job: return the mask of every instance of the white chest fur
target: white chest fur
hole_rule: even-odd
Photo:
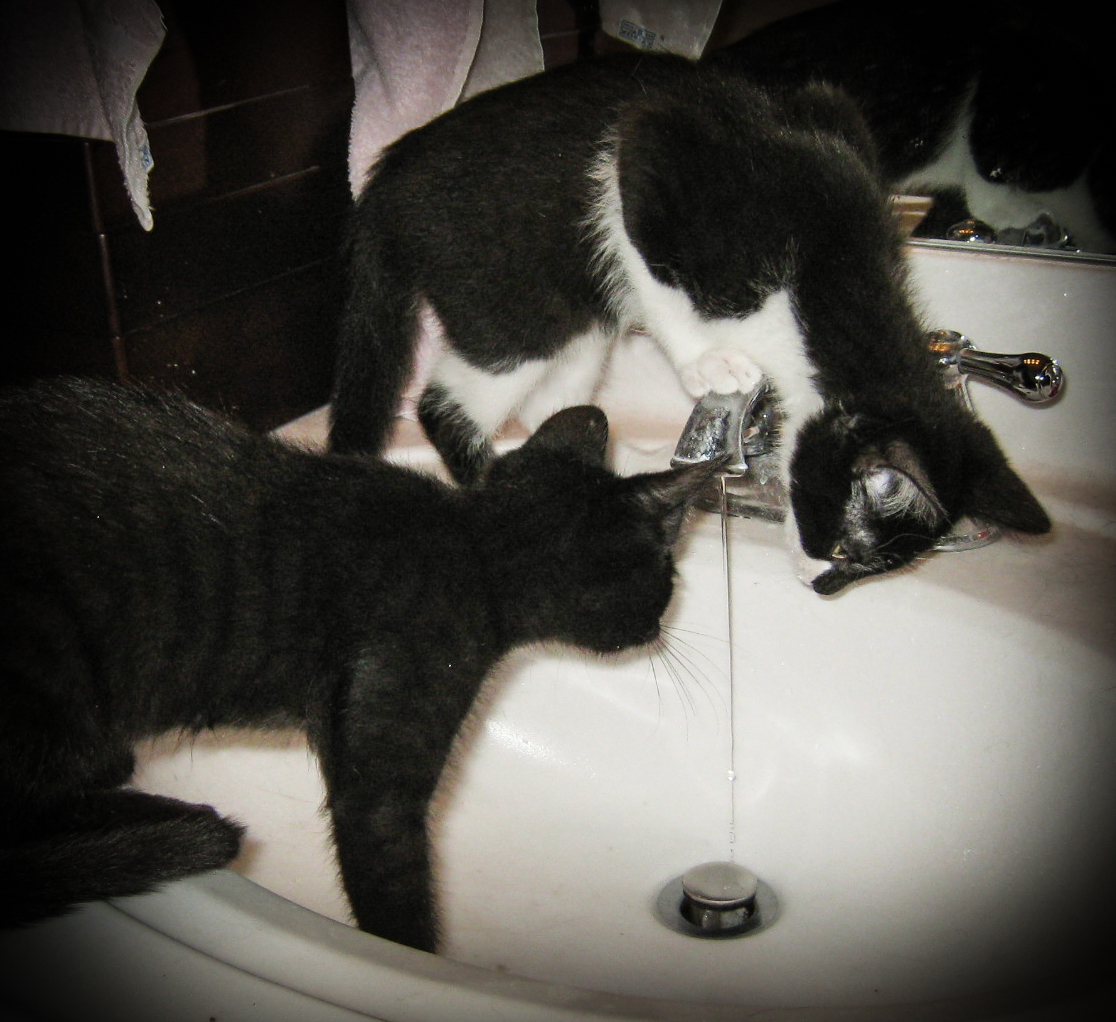
[[[642,327],[658,341],[678,372],[685,388],[696,400],[708,392],[751,391],[765,375],[778,390],[786,417],[785,437],[794,437],[805,420],[822,408],[822,400],[814,385],[813,369],[806,352],[792,294],[786,288],[771,292],[756,311],[744,316],[711,317],[701,314],[685,292],[656,279],[624,228],[623,208],[613,156],[606,153],[592,172],[598,192],[593,227],[597,240],[599,257],[609,283],[613,308],[624,327]]]

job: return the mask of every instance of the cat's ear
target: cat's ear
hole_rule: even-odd
[[[624,481],[631,487],[636,501],[648,514],[662,522],[668,544],[673,544],[677,538],[688,510],[716,476],[719,469],[719,463],[703,463],[681,468],[631,477]]]
[[[1052,524],[1046,512],[1027,486],[1011,467],[990,432],[982,428],[973,446],[977,449],[970,457],[970,477],[964,497],[963,511],[974,519],[994,524],[1013,531],[1030,534],[1044,534],[1050,531]]]
[[[881,450],[863,454],[854,465],[854,472],[872,512],[879,517],[904,516],[913,517],[934,531],[946,523],[948,515],[935,490],[920,457],[912,446],[905,440],[895,439],[886,444]]]
[[[524,449],[544,449],[563,454],[592,465],[603,466],[604,462],[609,430],[607,417],[601,409],[594,406],[586,405],[562,409],[543,422],[529,439],[523,444]]]

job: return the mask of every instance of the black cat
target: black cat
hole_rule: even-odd
[[[128,789],[136,740],[168,730],[291,724],[305,728],[323,768],[344,886],[362,929],[429,951],[438,943],[428,864],[426,807],[460,725],[488,671],[514,645],[554,639],[605,654],[653,640],[673,590],[673,543],[689,503],[710,477],[710,469],[618,478],[603,467],[608,421],[595,407],[571,408],[551,418],[521,447],[493,461],[475,488],[459,490],[426,476],[364,458],[314,454],[243,430],[180,398],[102,383],[62,381],[6,393],[0,400],[0,621],[5,632],[0,647],[0,916],[9,926],[58,912],[75,902],[142,892],[165,880],[219,867],[236,856],[242,829],[212,809]]]
[[[909,563],[968,513],[1028,533],[1048,530],[1046,514],[1008,466],[988,431],[944,391],[907,293],[901,245],[877,167],[871,132],[853,101],[830,86],[762,89],[731,68],[646,55],[609,58],[557,69],[483,93],[393,143],[374,167],[354,213],[349,244],[349,284],[332,406],[331,445],[338,451],[377,450],[384,444],[419,343],[420,323],[433,321],[442,337],[418,411],[425,430],[458,480],[469,482],[493,456],[489,440],[513,414],[532,426],[557,408],[590,400],[613,341],[632,326],[643,326],[661,344],[691,396],[751,389],[766,375],[783,405],[782,475],[793,505],[791,546],[799,555],[803,577],[822,593],[834,593],[850,581]]]

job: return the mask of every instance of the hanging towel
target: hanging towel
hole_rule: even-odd
[[[0,6],[0,129],[73,135],[114,141],[133,208],[144,230],[150,230],[153,222],[148,193],[148,173],[153,166],[147,136],[136,102],[136,93],[166,34],[160,11],[152,0],[5,0]]]
[[[350,136],[350,183],[354,196],[360,193],[370,167],[382,149],[404,133],[423,124],[475,93],[542,70],[543,64],[534,0],[348,0],[350,47],[355,97]]]

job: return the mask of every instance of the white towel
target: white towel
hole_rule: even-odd
[[[0,129],[65,134],[114,141],[132,204],[141,225],[149,231],[153,223],[148,194],[148,174],[153,164],[145,129],[135,100],[137,91],[165,36],[161,13],[153,0],[6,0],[0,7]]]
[[[350,182],[354,196],[361,191],[368,171],[381,149],[408,131],[423,124],[472,94],[542,70],[543,64],[534,0],[348,0],[350,47],[355,95],[350,137]]]

